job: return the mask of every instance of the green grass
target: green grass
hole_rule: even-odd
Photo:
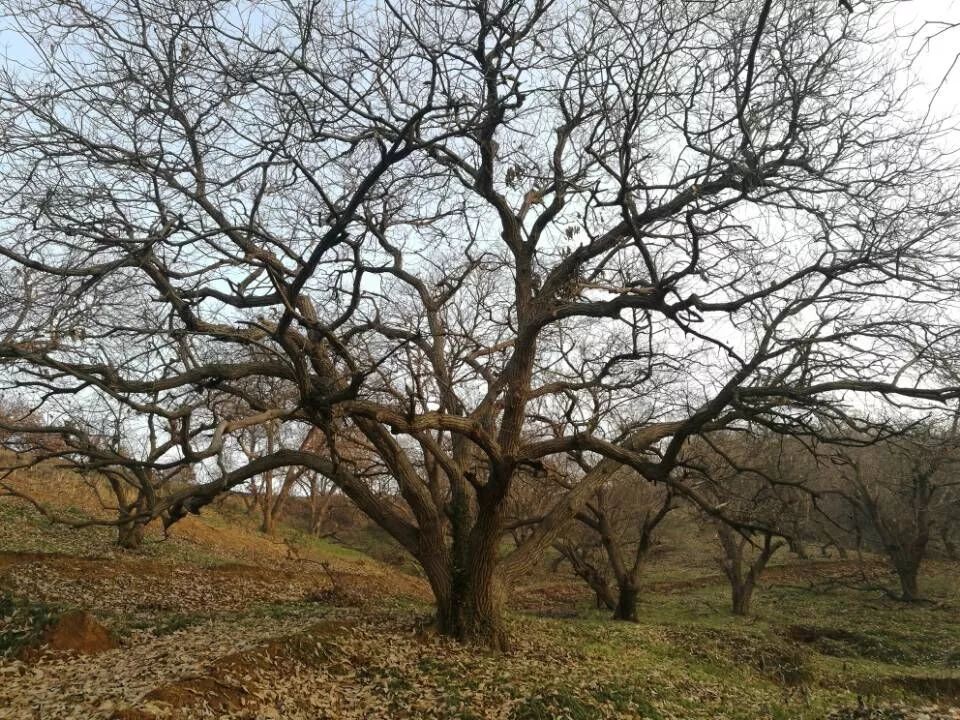
[[[331,558],[350,560],[370,560],[369,556],[361,551],[323,538],[319,538],[303,531],[288,526],[283,528],[282,533],[289,543],[301,551],[304,556],[316,559]]]
[[[690,717],[708,717],[699,701],[689,702],[706,688],[719,687],[732,706],[711,710],[717,717],[822,718],[830,707],[856,704],[858,695],[913,702],[954,701],[960,693],[960,600],[957,583],[960,569],[931,563],[923,582],[932,602],[904,604],[873,593],[846,589],[817,593],[798,587],[760,587],[755,597],[753,615],[743,619],[728,613],[726,586],[719,584],[688,591],[644,597],[638,625],[611,622],[605,613],[582,605],[579,620],[551,621],[563,625],[563,637],[578,651],[624,670],[614,688],[630,697],[644,697],[643,692],[659,693],[661,705],[688,713]],[[671,686],[675,678],[683,678],[691,687]],[[659,685],[648,683],[651,676],[662,679]],[[529,711],[536,717],[536,702]]]

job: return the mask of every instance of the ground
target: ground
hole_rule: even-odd
[[[514,648],[507,654],[478,652],[441,639],[430,630],[430,595],[423,580],[343,546],[284,528],[279,538],[265,537],[235,508],[212,509],[175,527],[168,539],[152,528],[144,548],[134,552],[116,550],[106,529],[75,530],[54,526],[22,501],[0,498],[0,718],[306,718],[439,718],[525,720],[626,718],[917,719],[960,718],[960,655],[960,567],[940,561],[929,563],[923,579],[930,602],[904,606],[878,591],[853,588],[893,582],[880,561],[781,559],[758,592],[751,618],[734,618],[726,610],[726,589],[706,546],[690,540],[681,553],[662,551],[650,569],[638,624],[615,623],[591,607],[589,595],[568,575],[545,571],[521,590],[508,619]],[[55,652],[42,642],[59,617],[81,609],[107,628],[118,647],[89,655]],[[76,518],[95,512],[81,487],[65,491],[62,477],[44,497]]]

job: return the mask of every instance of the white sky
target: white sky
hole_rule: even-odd
[[[925,85],[926,92],[918,95],[918,100],[925,94],[929,98],[934,98],[932,109],[933,115],[938,117],[951,116],[960,120],[960,61],[953,67],[960,52],[960,3],[956,0],[899,0],[894,7],[892,13],[891,31],[895,48],[899,46],[913,60],[913,69],[918,79]],[[957,24],[956,28],[944,28],[944,23]]]

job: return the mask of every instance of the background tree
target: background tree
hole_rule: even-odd
[[[181,474],[178,466],[159,468],[153,464],[173,446],[168,437],[164,441],[153,422],[139,432],[132,429],[129,414],[123,409],[107,405],[99,408],[69,409],[58,418],[43,418],[23,407],[0,416],[0,429],[7,429],[3,441],[4,447],[16,449],[16,455],[3,463],[3,476],[38,465],[55,472],[69,470],[82,477],[111,519],[92,518],[78,519],[53,513],[20,484],[0,483],[0,493],[16,496],[30,503],[50,521],[78,528],[107,523],[117,529],[117,544],[124,549],[136,549],[141,546],[147,525],[156,515],[169,486]],[[136,462],[136,457],[145,457],[146,462]]]
[[[960,483],[956,476],[960,455],[955,431],[933,425],[918,425],[882,443],[863,448],[839,450],[835,456],[839,478],[836,492],[842,496],[851,511],[846,514],[847,527],[867,549],[875,549],[886,556],[899,581],[901,600],[914,601],[920,598],[919,571],[932,543],[955,521],[955,511]]]
[[[567,532],[555,546],[570,564],[573,571],[593,589],[599,601],[613,611],[613,619],[637,622],[637,608],[643,570],[655,543],[656,530],[675,506],[675,499],[669,487],[650,485],[628,473],[621,473],[600,489],[577,516],[578,525]]]
[[[802,530],[810,491],[803,448],[795,442],[788,443],[782,438],[761,432],[755,433],[720,433],[697,443],[694,457],[690,456],[690,471],[698,477],[700,490],[723,505],[723,516],[702,515],[714,529],[719,545],[718,563],[730,585],[732,612],[737,615],[748,615],[757,585],[769,562],[780,549],[796,543],[795,539]]]

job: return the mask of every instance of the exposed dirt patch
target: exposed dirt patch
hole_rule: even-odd
[[[79,558],[60,553],[24,552],[0,552],[0,572],[7,568],[18,565],[35,562],[48,562],[59,560],[74,562]],[[102,561],[102,558],[92,558],[96,561]]]
[[[729,631],[701,628],[695,630],[672,628],[666,630],[665,637],[674,645],[684,647],[692,656],[734,667],[750,668],[785,686],[791,687],[807,685],[813,678],[809,662],[810,654],[807,649],[794,643],[781,642],[749,634],[736,634]]]
[[[208,567],[180,565],[148,559],[127,558],[93,559],[37,554],[20,554],[0,568],[0,584],[13,594],[48,603],[80,606],[100,612],[121,613],[155,612],[206,613],[217,611],[240,611],[254,604],[319,600],[335,605],[360,606],[369,601],[398,595],[428,602],[432,597],[424,582],[369,563],[342,561],[339,565],[327,567],[295,560],[278,560],[269,566],[236,563]]]
[[[828,716],[827,720],[957,720],[960,716],[960,709],[954,708],[933,706],[929,707],[922,707],[899,705],[871,706],[862,704],[857,707],[840,709],[833,712]]]
[[[156,720],[156,715],[144,711],[133,709],[120,709],[122,710],[117,710],[111,714],[109,720]]]
[[[71,652],[87,655],[91,655],[115,649],[117,644],[107,629],[93,616],[86,612],[77,610],[66,613],[44,631],[41,640],[41,648],[56,652]]]
[[[517,593],[511,600],[511,607],[522,611],[534,613],[546,617],[573,617],[577,615],[575,609],[577,605],[590,599],[591,595],[582,582],[573,577],[561,577],[557,579],[543,580],[538,582],[526,584],[517,589]]]
[[[176,709],[181,709],[202,706],[216,712],[221,712],[238,709],[243,705],[249,694],[243,687],[230,684],[207,675],[206,677],[186,678],[155,689],[146,694],[143,699],[147,702]]]
[[[210,663],[203,674],[185,677],[165,684],[146,693],[134,706],[114,713],[113,718],[121,720],[125,717],[147,720],[156,716],[150,710],[173,711],[193,710],[204,713],[229,713],[256,702],[266,694],[264,678],[281,676],[295,668],[347,670],[353,666],[353,659],[339,656],[349,655],[336,643],[346,630],[356,626],[357,622],[333,620],[314,624],[308,630],[278,638],[241,652],[229,654]]]
[[[295,662],[311,667],[318,667],[331,661],[336,650],[335,640],[349,628],[356,626],[356,621],[332,620],[315,624],[303,632],[272,640],[258,647],[242,652],[228,655],[212,663],[210,667],[212,675],[235,681],[241,680],[258,670],[270,666],[283,667],[285,663]]]
[[[788,639],[806,644],[814,643],[822,639],[847,642],[854,641],[859,637],[856,634],[842,629],[819,627],[804,625],[794,625],[787,628],[785,635]]]
[[[878,560],[834,560],[832,561],[811,561],[785,564],[766,568],[760,579],[760,585],[808,585],[834,581],[840,583],[848,582],[852,584],[863,581],[874,582],[888,577],[891,573],[885,562]],[[644,589],[654,593],[674,593],[690,591],[727,583],[725,576],[717,574],[701,577],[650,583]]]

